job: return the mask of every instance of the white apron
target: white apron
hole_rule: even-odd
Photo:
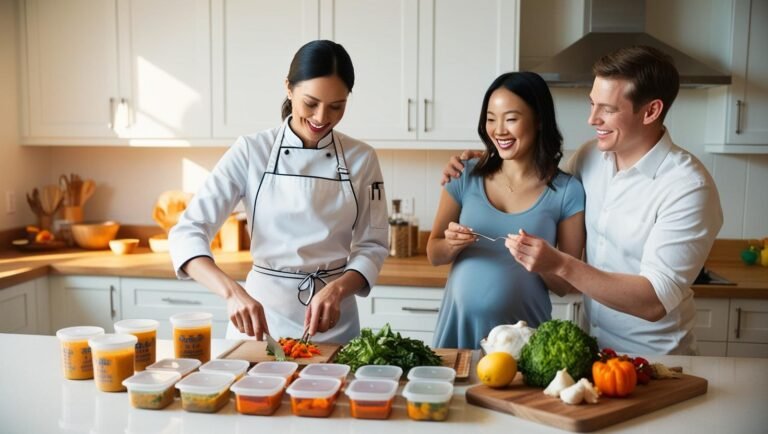
[[[331,143],[316,149],[285,146],[284,141],[289,122],[285,122],[273,145],[268,163],[255,197],[252,222],[251,253],[255,264],[247,276],[245,290],[263,305],[270,333],[274,337],[300,337],[304,329],[305,310],[312,295],[343,274],[349,256],[353,230],[357,217],[357,202],[341,146],[331,131]],[[344,298],[340,307],[340,318],[332,329],[314,336],[313,341],[345,343],[359,334],[359,321],[355,296]],[[226,337],[230,339],[249,337],[237,330],[230,321]],[[314,173],[319,171],[329,177],[304,175],[300,168],[312,165]],[[287,159],[282,166],[294,169],[278,173],[280,158]]]

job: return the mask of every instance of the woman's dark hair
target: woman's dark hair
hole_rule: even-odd
[[[355,78],[351,58],[343,46],[335,42],[327,40],[314,40],[304,45],[296,52],[291,63],[287,78],[290,88],[303,81],[321,77],[336,75],[344,82],[351,93]],[[292,110],[292,103],[287,97],[282,104],[281,113],[283,119],[290,115]]]
[[[501,169],[503,160],[498,154],[494,143],[487,133],[486,126],[489,101],[494,91],[503,87],[507,89],[525,101],[535,115],[534,124],[537,129],[535,143],[533,151],[533,160],[540,179],[545,180],[550,188],[554,189],[552,182],[559,171],[558,165],[562,157],[562,136],[557,126],[553,100],[547,84],[538,74],[526,71],[506,73],[495,79],[486,92],[483,101],[478,126],[478,133],[486,148],[486,152],[472,171],[472,175],[487,176],[495,173]]]

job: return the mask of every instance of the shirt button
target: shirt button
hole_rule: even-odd
[[[332,156],[330,152],[327,152],[326,155],[326,157],[330,158]]]
[[[288,155],[289,154],[289,150],[287,148],[284,152],[285,155]]]

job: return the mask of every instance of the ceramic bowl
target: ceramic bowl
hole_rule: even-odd
[[[114,240],[120,227],[119,224],[113,221],[106,221],[108,222],[94,223],[72,224],[71,229],[74,240],[78,246],[85,249],[102,250],[109,248],[109,242]]]
[[[166,235],[155,235],[148,239],[149,246],[152,251],[158,253],[169,252],[168,239]]]
[[[131,238],[125,239],[117,239],[109,241],[109,247],[115,255],[121,255],[133,253],[136,249],[139,243],[139,239]]]

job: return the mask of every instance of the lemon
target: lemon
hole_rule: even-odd
[[[513,356],[505,352],[491,352],[480,359],[477,366],[477,374],[481,382],[486,385],[493,388],[500,388],[505,386],[512,382],[517,372],[517,363]]]

